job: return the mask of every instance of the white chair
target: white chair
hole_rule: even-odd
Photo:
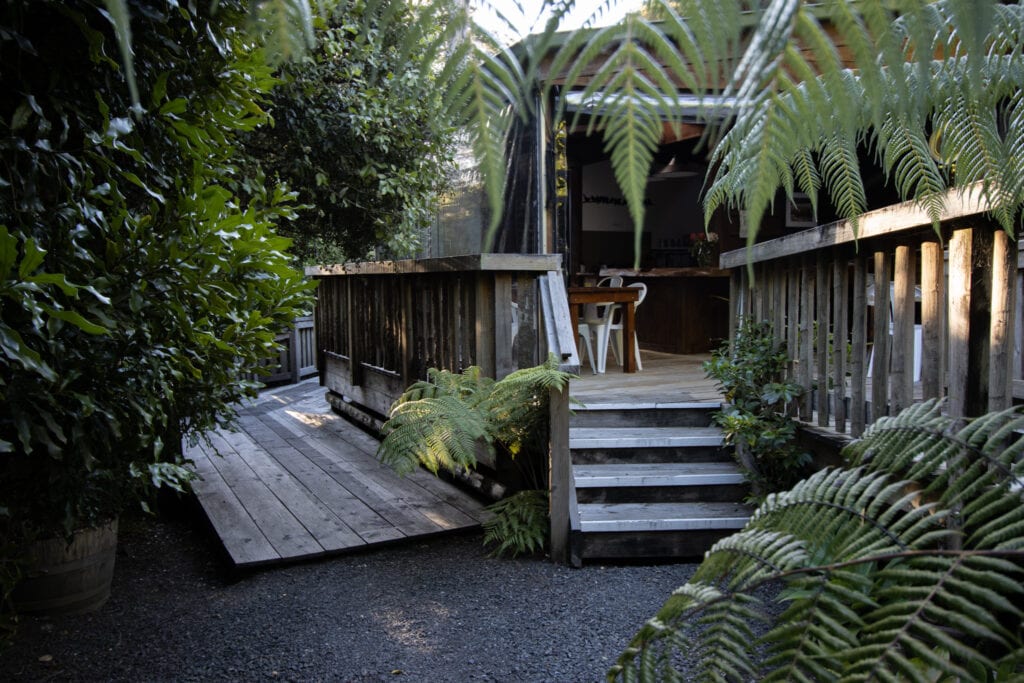
[[[615,339],[612,348],[617,363],[621,366],[624,362],[623,339],[623,333],[625,312],[622,308],[625,304],[617,304],[611,314],[611,323],[607,326],[606,335],[615,334]],[[638,297],[633,309],[637,309],[646,297],[647,287],[645,283],[634,283],[628,286],[641,290]],[[639,347],[635,329],[634,330],[633,345],[637,369],[638,371],[642,370]],[[608,342],[606,336],[605,349],[607,350]]]
[[[578,334],[583,343],[581,345],[581,353],[585,348],[593,374],[605,373],[605,365],[603,360],[607,350],[607,326],[609,313],[612,306],[607,304],[585,304],[583,315],[583,322],[578,323]],[[617,287],[622,287],[622,277],[618,276],[605,277],[597,283],[598,287],[604,286]],[[604,340],[604,351],[595,355],[591,337],[596,334],[600,348],[602,336]],[[595,357],[598,361],[595,366]]]

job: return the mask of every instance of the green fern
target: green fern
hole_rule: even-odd
[[[876,422],[862,439],[843,451],[850,466],[820,471],[788,491],[770,496],[744,530],[715,544],[689,583],[677,590],[655,617],[637,633],[608,678],[630,680],[962,680],[1019,680],[1024,674],[1024,504],[1024,418],[1018,410],[989,414],[962,426],[942,413],[942,404],[933,400]],[[748,625],[761,618],[769,623],[759,636]],[[686,661],[685,652],[698,653],[695,662]]]
[[[517,465],[527,485],[540,491],[525,490],[493,506],[494,519],[485,526],[485,543],[498,543],[496,554],[530,552],[544,545],[547,533],[546,471],[536,471],[536,455],[545,453],[547,441],[548,397],[551,389],[565,390],[573,375],[560,371],[556,357],[551,356],[540,366],[518,370],[497,382],[482,375],[479,367],[469,367],[462,374],[430,368],[427,380],[412,384],[394,404],[389,419],[382,428],[384,437],[378,449],[378,457],[402,475],[422,466],[436,474],[441,471],[456,472],[471,470],[477,466],[478,448],[493,456],[497,447]],[[537,508],[537,500],[543,501],[543,515]]]
[[[544,490],[523,490],[487,507],[492,516],[484,524],[484,545],[496,545],[493,555],[498,556],[510,554],[514,557],[520,554],[529,554],[543,549],[546,545],[550,529],[548,492]]]

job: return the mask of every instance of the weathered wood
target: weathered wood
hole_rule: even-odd
[[[949,266],[948,324],[949,334],[948,397],[947,413],[955,417],[964,417],[968,387],[969,355],[970,310],[972,239],[972,229],[961,229],[953,232],[949,245]]]
[[[792,382],[799,382],[800,378],[799,371],[800,366],[799,359],[800,312],[799,314],[801,296],[800,287],[800,271],[797,260],[791,259],[786,262],[787,266],[787,292],[786,313],[786,346],[789,359],[787,366],[787,379]],[[800,401],[791,401],[786,411],[790,417],[796,417],[799,413]]]
[[[916,264],[913,251],[907,244],[896,247],[894,264],[893,343],[890,365],[890,378],[892,386],[892,413],[897,414],[913,403],[914,373],[914,321]]]
[[[890,328],[890,254],[885,251],[876,251],[874,257],[874,337],[872,347],[872,422],[888,413],[889,368],[891,341],[889,332]]]
[[[867,340],[867,270],[866,260],[863,255],[858,254],[854,260],[853,299],[851,316],[852,320],[851,341],[851,406],[850,415],[852,436],[858,437],[863,433],[866,423],[865,399]]]
[[[843,244],[849,244],[915,229],[931,230],[932,219],[928,209],[916,201],[910,201],[862,214],[857,220],[856,229],[853,222],[844,220],[791,234],[744,248],[723,253],[720,257],[720,265],[724,268],[738,268],[750,263],[756,263],[829,248]],[[946,194],[939,220],[944,221],[980,214],[988,208],[979,186],[975,185],[964,189],[952,188]]]
[[[1008,409],[1013,402],[1013,374],[1014,324],[1016,289],[1015,285],[1016,275],[1017,249],[1003,230],[997,230],[993,236],[991,321],[990,330],[989,411]]]
[[[308,394],[264,392],[259,401],[240,407],[239,433],[216,431],[208,435],[222,456],[207,458],[201,448],[188,451],[205,455],[193,459],[204,480],[196,488],[197,495],[234,562],[240,566],[282,561],[363,548],[370,545],[476,526],[487,516],[480,503],[454,487],[424,473],[401,478],[374,457],[377,442],[365,433],[329,411],[315,382],[297,386]]]
[[[574,488],[569,441],[569,399],[568,390],[550,389],[549,395],[550,429],[549,457],[550,505],[550,533],[552,558],[557,562],[568,563],[570,546],[570,509],[575,508],[575,504],[570,505],[570,496]]]
[[[475,317],[476,325],[475,331],[476,345],[475,351],[476,365],[480,366],[484,376],[494,377],[496,369],[495,348],[495,286],[493,274],[481,272],[476,275],[476,313]]]
[[[810,389],[812,385],[814,368],[814,307],[815,295],[814,280],[810,256],[806,255],[802,259],[800,275],[800,291],[801,295],[800,310],[800,320],[798,381],[801,386],[805,388],[805,394],[801,397],[799,417],[804,421],[810,421],[812,417],[813,403]]]
[[[728,334],[729,344],[734,346],[736,338],[738,323],[742,318],[742,299],[743,295],[742,282],[742,269],[736,269],[730,274],[729,281],[729,290],[730,312]]]
[[[495,273],[494,278],[494,317],[493,321],[494,337],[495,379],[502,379],[515,369],[512,353],[512,339],[511,330],[513,317],[512,308],[512,276],[507,273]]]
[[[970,316],[968,342],[968,385],[964,409],[967,417],[982,416],[988,409],[989,398],[990,346],[992,293],[993,243],[994,233],[1000,229],[994,221],[979,217],[972,222],[970,305]]]
[[[341,264],[305,267],[306,276],[351,275],[381,275],[494,271],[528,271],[540,273],[560,269],[562,259],[561,254],[514,254],[485,253],[469,255],[423,259],[392,261],[356,262]]]
[[[829,397],[828,384],[829,342],[830,324],[829,306],[831,290],[829,281],[830,271],[828,261],[819,258],[816,265],[815,289],[816,293],[816,343],[816,365],[817,395],[816,406],[819,426],[827,426],[829,422],[829,412],[828,405]]]
[[[346,381],[346,376],[354,374],[350,369],[352,364],[352,360],[327,353],[325,364],[327,372],[323,380],[324,384],[328,389],[384,416],[388,415],[394,402],[406,388],[400,375],[376,368],[362,368],[360,374],[364,376],[361,384],[356,384]]]
[[[923,399],[938,398],[944,395],[945,373],[945,318],[944,314],[945,292],[945,265],[942,245],[936,241],[926,241],[921,246],[922,295],[921,300],[922,340],[921,378],[922,395]]]
[[[847,308],[848,294],[848,262],[837,254],[833,262],[833,290],[832,294],[833,326],[833,341],[832,378],[833,386],[832,407],[836,432],[846,432],[847,409],[846,404],[847,341],[848,337],[847,322],[848,316]]]

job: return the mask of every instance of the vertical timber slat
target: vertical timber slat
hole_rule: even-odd
[[[824,427],[828,425],[829,417],[828,365],[829,361],[828,344],[830,328],[829,321],[829,303],[831,291],[829,280],[830,271],[828,262],[824,259],[818,259],[816,266],[816,305],[816,338],[815,342],[816,350],[816,366],[817,392],[816,409],[818,413],[818,425]]]
[[[971,267],[973,230],[969,229],[955,230],[949,242],[949,301],[948,305],[949,347],[948,378],[948,414],[959,419],[965,415],[965,405],[968,387]]]
[[[846,401],[846,369],[847,329],[848,273],[848,262],[837,253],[833,265],[833,410],[836,432],[845,433],[847,416]]]
[[[944,362],[945,340],[943,335],[944,323],[945,278],[944,271],[945,265],[942,245],[936,241],[927,241],[921,245],[921,287],[922,291],[921,310],[922,338],[921,381],[923,399],[939,398],[943,395],[945,374],[944,370],[946,366]]]
[[[889,329],[890,258],[888,252],[878,251],[874,255],[874,336],[872,350],[873,361],[872,370],[872,423],[888,413],[888,385],[890,340]]]
[[[994,236],[992,267],[992,289],[990,334],[989,395],[989,411],[1005,410],[1012,405],[1012,391],[1013,343],[1015,304],[1015,288],[1017,249],[1003,230],[996,230]]]
[[[893,413],[897,414],[913,403],[914,367],[914,313],[916,268],[914,251],[908,245],[901,245],[896,248],[894,265],[893,338],[893,346],[890,367],[890,373],[892,384],[892,401]]]
[[[865,407],[866,381],[865,370],[866,366],[867,312],[867,269],[865,257],[858,254],[854,261],[853,300],[851,343],[851,436],[858,437],[862,435],[866,424]]]

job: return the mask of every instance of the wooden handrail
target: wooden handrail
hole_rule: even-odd
[[[971,416],[1010,405],[1019,388],[1024,368],[1013,338],[1024,332],[1024,315],[1016,294],[1024,282],[1024,258],[988,213],[988,197],[977,184],[967,188],[949,190],[942,199],[938,230],[925,207],[910,201],[863,214],[855,221],[839,221],[721,254],[720,264],[731,269],[732,336],[742,319],[772,322],[775,339],[786,343],[791,360],[787,379],[804,387],[804,397],[790,411],[802,420],[858,436],[872,422],[923,398],[946,397],[950,415]]]
[[[807,252],[910,231],[918,231],[932,227],[932,219],[925,208],[913,201],[898,204],[866,213],[860,216],[857,221],[841,220],[759,243],[747,248],[725,252],[720,255],[720,267],[729,269],[796,255]],[[947,191],[942,201],[943,209],[940,213],[940,223],[985,213],[988,204],[979,184],[960,189],[956,188]]]

